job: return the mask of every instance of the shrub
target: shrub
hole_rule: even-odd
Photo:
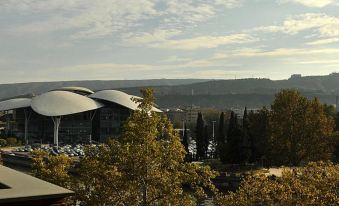
[[[0,147],[3,147],[7,145],[7,141],[4,139],[0,139]]]
[[[9,137],[11,138],[7,138],[7,145],[10,146],[16,146],[17,144],[18,143],[16,138],[14,137]]]

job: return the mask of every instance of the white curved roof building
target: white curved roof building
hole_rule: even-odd
[[[91,90],[87,88],[81,87],[63,87],[59,88],[52,91],[68,91],[77,93],[84,94],[89,95],[87,94],[91,94],[95,93]]]
[[[27,98],[13,98],[15,99],[11,99],[4,101],[0,102],[0,111],[4,111],[16,109],[30,107],[31,105],[31,99]]]
[[[138,104],[131,99],[140,97],[133,96],[117,90],[105,90],[94,92],[86,88],[80,87],[64,87],[62,88],[53,90],[39,95],[32,98],[15,98],[0,102],[0,111],[14,110],[15,114],[12,121],[16,124],[9,128],[13,128],[13,135],[20,136],[24,136],[27,143],[27,136],[31,136],[34,139],[38,139],[47,141],[54,137],[53,142],[58,145],[60,135],[67,143],[68,139],[72,141],[82,139],[83,142],[87,137],[92,141],[92,135],[94,140],[103,141],[108,138],[119,135],[121,131],[122,124],[130,115],[132,111],[138,109]],[[152,111],[159,112],[163,112],[154,106]],[[25,125],[23,129],[21,125]]]
[[[37,113],[46,116],[61,116],[79,113],[98,109],[104,106],[103,104],[85,96],[70,92],[66,91],[49,91],[51,92],[44,93],[40,95],[33,98],[31,105],[32,109]]]
[[[99,100],[104,100],[110,102],[115,103],[128,108],[132,110],[136,110],[138,107],[137,103],[131,100],[132,96],[129,95],[123,92],[115,90],[102,90],[88,96],[91,98]]]

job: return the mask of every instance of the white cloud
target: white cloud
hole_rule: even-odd
[[[327,59],[325,60],[319,60],[303,61],[297,62],[297,64],[320,64],[325,65],[323,64],[328,64],[332,65],[333,64],[337,64],[337,65],[339,64],[339,60]]]
[[[323,7],[336,3],[336,0],[280,0],[277,2],[282,3],[286,3],[290,2],[294,3],[301,4],[308,7],[316,7],[320,8]]]
[[[243,2],[243,0],[215,0],[215,4],[219,6],[222,6],[226,8],[234,8],[242,6]]]
[[[108,35],[118,31],[124,31],[135,27],[139,25],[141,21],[159,15],[155,8],[155,4],[154,0],[140,0],[136,1],[114,0],[102,0],[98,1],[86,0],[74,0],[66,1],[44,0],[46,1],[28,0],[23,1],[17,0],[13,0],[4,4],[3,10],[10,12],[27,12],[34,13],[38,11],[45,12],[44,20],[35,21],[22,25],[14,25],[12,30],[24,33],[45,33],[57,31],[76,29],[71,37],[75,38],[98,37]]]
[[[241,6],[241,0],[215,0],[211,1],[199,0],[139,0],[137,1],[131,0],[38,0],[8,0],[4,1],[0,1],[0,12],[15,13],[19,16],[29,14],[39,18],[32,20],[27,20],[25,24],[12,25],[12,33],[28,34],[47,33],[67,30],[71,32],[71,37],[78,39],[81,38],[92,38],[112,35],[116,33],[119,34],[147,30],[144,26],[147,20],[155,21],[150,30],[181,30],[194,27],[199,23],[208,21],[210,18],[214,17],[221,8],[232,8]],[[37,17],[42,14],[44,18]]]
[[[182,57],[175,55],[173,55],[166,58],[166,59],[161,62],[168,63],[172,63],[185,62],[190,61],[193,59],[189,58]],[[1,63],[1,58],[0,61]]]
[[[212,60],[219,60],[235,58],[241,58],[245,57],[250,58],[262,57],[269,58],[296,57],[296,58],[301,56],[314,58],[315,57],[322,59],[321,58],[331,55],[331,56],[335,56],[339,54],[339,49],[335,48],[321,48],[323,49],[315,48],[279,48],[271,50],[267,50],[250,48],[244,48],[236,50],[223,52],[219,52],[215,54],[214,55],[211,59]],[[267,61],[270,59],[266,59]]]
[[[317,35],[320,37],[339,37],[339,18],[320,13],[307,13],[299,15],[290,17],[286,20],[280,25],[267,26],[259,27],[254,29],[255,31],[272,32],[281,32],[293,35],[308,30],[312,30],[317,31]]]
[[[218,47],[222,45],[233,44],[240,44],[254,42],[255,40],[253,37],[247,34],[231,34],[233,35],[217,36],[202,36],[185,39],[171,40],[165,41],[161,43],[155,44],[154,43],[153,47],[160,48],[176,49],[189,50],[204,48],[214,48]]]
[[[306,43],[309,45],[319,45],[328,44],[332,43],[339,42],[339,38],[329,38],[325,39],[322,39]]]
[[[194,24],[199,22],[203,22],[210,18],[214,16],[216,11],[214,5],[207,2],[205,3],[200,1],[186,0],[173,0],[169,1],[166,1],[166,5],[167,7],[165,11],[166,14],[169,15],[164,21],[170,24],[174,24],[179,23],[181,27],[186,25],[182,23]]]
[[[250,43],[256,41],[256,39],[250,35],[246,34],[235,34],[220,36],[201,36],[183,39],[171,39],[167,37],[169,37],[178,35],[179,33],[175,31],[173,32],[165,31],[161,30],[151,34],[145,34],[141,36],[133,37],[129,39],[127,37],[126,42],[138,44],[154,48],[176,49],[179,50],[190,50],[206,48],[216,48],[223,45],[234,44],[239,44]]]
[[[146,32],[132,33],[128,33],[123,36],[123,39],[126,43],[134,45],[140,45],[151,44],[157,42],[161,42],[166,41],[171,38],[180,34],[183,32],[177,29],[157,29],[152,32]]]

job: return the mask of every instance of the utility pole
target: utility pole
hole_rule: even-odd
[[[182,137],[184,137],[185,131],[185,120],[184,119],[182,120],[183,124],[182,133]]]
[[[215,131],[214,126],[216,122],[217,121],[212,121],[212,127],[213,125],[212,129],[213,127],[212,132],[212,136],[214,140],[215,135]]]

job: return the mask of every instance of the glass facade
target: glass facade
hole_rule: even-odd
[[[85,143],[89,142],[90,136],[92,136],[92,140],[99,142],[103,142],[110,138],[116,137],[121,133],[123,124],[129,116],[131,112],[129,109],[113,103],[105,103],[106,106],[97,110],[64,116],[61,117],[61,122],[59,130],[59,142],[62,144],[68,144]],[[42,116],[27,108],[26,111],[30,112],[30,118],[28,128],[28,137],[30,143],[38,142],[49,143],[53,143],[53,129],[54,125],[51,117]],[[11,121],[11,134],[22,139],[24,138],[25,124],[25,116],[24,109],[16,109],[13,113]]]

